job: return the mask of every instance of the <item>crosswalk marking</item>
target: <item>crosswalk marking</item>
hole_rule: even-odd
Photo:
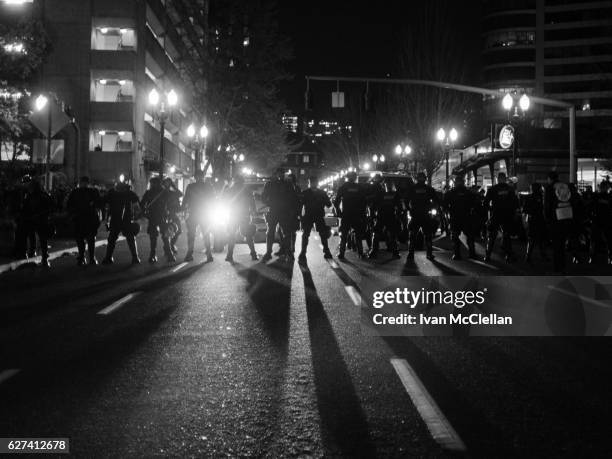
[[[143,292],[133,292],[116,301],[109,306],[99,311],[97,315],[108,315],[110,314]]]
[[[415,372],[405,359],[392,358],[391,363],[394,368],[412,401],[435,441],[446,449],[459,452],[466,451],[466,446],[452,426]]]
[[[1,372],[0,373],[0,384],[1,384],[14,376],[20,372],[20,370],[18,369],[8,369]]]

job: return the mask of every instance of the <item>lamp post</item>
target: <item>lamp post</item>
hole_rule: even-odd
[[[377,171],[378,170],[379,164],[382,163],[384,164],[386,160],[385,156],[381,154],[381,155],[374,154],[372,157],[372,161],[375,163],[376,167]]]
[[[178,102],[178,97],[176,92],[172,89],[162,98],[155,88],[150,91],[148,98],[149,103],[156,111],[156,115],[160,123],[160,156],[159,175],[162,179],[165,171],[164,154],[165,124],[169,116],[167,108],[172,108],[176,106]]]
[[[399,144],[395,147],[394,151],[396,155],[400,157],[400,159],[405,158],[409,158],[412,153],[412,148],[410,145],[406,144],[406,145],[402,147],[402,146],[403,145]],[[416,169],[416,158],[415,160],[415,171]]]
[[[445,154],[445,185],[448,185],[450,173],[449,168],[449,157],[450,149],[454,151],[455,145],[459,135],[457,130],[452,127],[448,134],[446,132],[444,128],[440,128],[437,132],[436,136],[438,141],[442,144]]]
[[[203,124],[197,132],[193,123],[187,128],[187,134],[191,141],[191,146],[194,151],[194,177],[198,170],[201,170],[201,162],[205,161],[206,151],[206,143],[209,132],[207,126]],[[200,155],[202,151],[204,153],[204,157],[202,159]]]
[[[51,174],[50,170],[51,150],[52,124],[52,116],[51,105],[47,96],[40,94],[35,100],[35,111],[42,112],[46,107],[47,111],[47,141],[46,150],[45,173],[45,183],[47,191],[51,191]]]
[[[513,148],[512,157],[512,168],[511,175],[516,176],[516,162],[518,150],[518,125],[517,121],[522,118],[524,118],[531,105],[531,101],[528,95],[524,93],[518,100],[518,104],[515,100],[515,95],[507,93],[502,100],[502,106],[507,112],[508,121],[511,123],[514,129],[514,139],[512,147]],[[511,117],[511,113],[514,108],[514,111]],[[518,112],[520,107],[520,113]]]

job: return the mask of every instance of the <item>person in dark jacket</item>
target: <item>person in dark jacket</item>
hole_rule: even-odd
[[[439,203],[437,194],[433,188],[426,184],[426,175],[422,172],[417,173],[417,182],[413,187],[407,197],[406,204],[409,210],[411,218],[409,225],[409,250],[406,262],[414,260],[415,247],[419,231],[423,231],[423,237],[425,242],[427,258],[433,261],[433,236],[434,222],[431,215],[432,209],[436,209]]]
[[[275,177],[270,180],[264,187],[262,194],[262,202],[270,208],[266,216],[267,229],[266,240],[266,252],[262,258],[262,261],[269,261],[272,257],[272,250],[278,225],[279,226],[281,236],[279,256],[289,256],[291,247],[291,229],[296,225],[294,221],[295,217],[298,198],[295,188],[284,179],[284,169],[277,169]]]
[[[392,259],[399,259],[398,238],[400,227],[399,217],[401,210],[401,198],[398,192],[388,183],[381,183],[374,191],[371,199],[370,211],[374,221],[371,244],[371,249],[369,253],[369,258],[373,259],[377,257],[379,249],[380,240],[385,237],[387,248],[392,254]]]
[[[67,208],[73,219],[76,242],[78,250],[77,263],[80,267],[86,265],[85,254],[86,243],[87,245],[90,265],[96,265],[97,261],[95,257],[95,241],[100,221],[100,215],[102,204],[100,195],[97,189],[90,187],[90,181],[88,176],[82,176],[79,181],[78,187],[71,192],[68,198],[67,204]]]
[[[544,196],[542,186],[536,182],[531,184],[531,194],[526,196],[524,204],[521,212],[526,216],[527,234],[527,243],[525,261],[531,264],[531,259],[534,248],[537,244],[539,248],[542,260],[548,261],[545,248],[547,240],[546,222],[544,214]]]
[[[188,185],[183,202],[183,208],[187,215],[186,221],[187,233],[187,245],[188,249],[185,258],[186,262],[193,261],[193,255],[197,228],[199,227],[204,239],[205,249],[208,263],[213,261],[211,245],[211,227],[212,223],[208,214],[214,203],[216,196],[216,192],[212,184],[204,180],[204,173],[201,171],[196,171],[195,176],[195,182]]]
[[[288,219],[287,226],[287,231],[290,233],[286,236],[290,238],[290,242],[289,257],[293,258],[295,252],[296,240],[296,233],[300,226],[301,208],[302,208],[301,197],[301,189],[297,182],[297,176],[293,173],[287,174],[287,180],[289,185],[293,190],[292,196],[294,200],[294,214]]]
[[[170,235],[170,248],[176,256],[177,250],[176,244],[178,239],[182,233],[180,216],[178,215],[181,210],[181,199],[183,195],[178,189],[173,181],[170,177],[166,177],[163,181],[163,185],[168,194],[168,223],[172,230]]]
[[[12,215],[16,222],[15,237],[15,244],[14,255],[16,259],[34,258],[36,255],[36,234],[31,227],[27,225],[23,217],[23,207],[25,199],[28,193],[29,185],[32,181],[32,177],[26,174],[22,178],[19,185],[13,191],[10,196],[9,205],[9,214]]]
[[[48,240],[52,229],[49,220],[53,207],[52,197],[43,188],[38,180],[33,180],[28,183],[27,191],[24,197],[21,212],[21,220],[24,230],[20,235],[21,238],[27,238],[29,234],[34,233],[38,236],[41,253],[41,266],[46,267],[50,267],[48,249]],[[21,240],[18,245],[25,246],[25,240]]]
[[[355,234],[357,254],[360,258],[364,258],[363,247],[363,240],[365,236],[367,221],[366,213],[367,205],[366,192],[360,184],[356,183],[357,175],[355,172],[350,172],[346,175],[347,181],[340,186],[334,200],[334,205],[337,215],[340,219],[340,243],[337,257],[340,261],[345,259],[345,254],[349,233],[352,229]]]
[[[256,203],[252,192],[246,187],[242,176],[238,175],[234,177],[232,184],[223,192],[223,199],[225,203],[230,208],[228,225],[228,247],[226,261],[234,263],[233,255],[236,237],[239,234],[244,237],[250,250],[251,259],[254,261],[258,260],[258,256],[255,250],[254,239],[256,228],[252,221],[252,216],[256,211]]]
[[[310,235],[314,225],[319,234],[323,250],[324,258],[329,259],[333,258],[328,245],[328,241],[330,234],[330,230],[325,221],[325,208],[332,205],[328,195],[322,190],[318,188],[318,178],[313,176],[309,178],[309,188],[302,193],[300,214],[302,215],[301,221],[302,229],[301,251],[299,257],[299,262],[306,262],[307,248]]]
[[[490,261],[496,239],[499,231],[502,230],[502,246],[505,253],[505,258],[507,262],[513,261],[514,257],[512,246],[511,236],[515,232],[516,214],[519,207],[519,201],[514,187],[507,183],[507,178],[505,173],[501,172],[498,175],[498,183],[489,189],[485,197],[485,208],[489,211],[488,238],[486,249],[485,261]]]
[[[475,236],[478,230],[479,225],[478,221],[479,217],[480,203],[478,195],[465,187],[465,180],[463,176],[456,176],[453,188],[448,191],[444,196],[444,207],[449,216],[450,230],[454,251],[453,260],[461,260],[461,243],[460,236],[462,232],[465,234],[469,253],[469,258],[476,259],[475,244]]]
[[[138,233],[140,228],[138,222],[133,221],[136,213],[134,208],[138,206],[139,202],[139,198],[132,190],[130,185],[126,183],[117,183],[114,188],[107,193],[103,200],[103,204],[106,211],[105,215],[109,232],[108,237],[106,255],[101,264],[108,265],[114,263],[113,255],[118,237],[123,233],[132,257],[132,264],[139,264],[140,262],[135,238]]]
[[[158,236],[161,236],[165,256],[168,262],[172,262],[177,261],[171,249],[166,227],[168,223],[169,214],[168,207],[170,194],[162,185],[160,177],[152,177],[150,180],[150,187],[145,193],[141,201],[141,205],[149,222],[147,231],[150,237],[150,250],[149,263],[157,263],[156,251]]]

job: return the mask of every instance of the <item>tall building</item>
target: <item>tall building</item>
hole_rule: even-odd
[[[510,92],[525,93],[571,102],[577,107],[579,132],[583,134],[578,147],[596,154],[604,154],[611,147],[612,125],[612,7],[611,1],[531,0],[489,0],[485,2],[484,18],[483,80],[488,87]],[[567,124],[568,110],[537,107],[535,113],[535,127],[560,128]],[[585,137],[598,136],[600,143],[585,141]]]
[[[122,176],[132,180],[137,190],[142,191],[151,175],[158,172],[160,165],[160,146],[163,137],[165,172],[180,182],[193,174],[195,164],[186,133],[188,124],[203,121],[194,95],[205,86],[204,71],[208,0],[37,0],[20,2],[0,0],[1,16],[32,17],[42,20],[50,42],[50,50],[39,76],[32,83],[32,93],[46,90],[71,107],[80,129],[80,135],[73,129],[64,129],[58,136],[65,139],[65,156],[63,166],[54,168],[66,175],[70,183],[77,175],[88,174],[98,183],[112,183]],[[173,89],[178,95],[178,105],[169,110],[162,138],[158,112],[149,102],[148,95],[154,87],[163,98]]]

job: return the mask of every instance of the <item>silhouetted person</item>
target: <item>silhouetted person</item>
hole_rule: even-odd
[[[111,264],[114,262],[113,255],[119,234],[123,234],[125,238],[132,257],[132,264],[139,264],[140,260],[138,255],[137,246],[135,238],[140,229],[138,222],[134,222],[134,207],[138,205],[139,201],[138,197],[131,189],[130,185],[126,183],[117,183],[114,189],[111,189],[102,200],[107,208],[108,231],[109,229],[106,254],[102,264]]]
[[[434,222],[430,212],[438,206],[438,198],[434,189],[430,186],[426,184],[426,175],[422,172],[417,173],[417,182],[408,195],[406,203],[409,210],[411,217],[409,224],[409,250],[406,262],[413,260],[415,251],[416,241],[419,231],[422,231],[426,249],[426,255],[428,259],[433,260],[433,240]]]
[[[216,193],[214,187],[208,182],[204,182],[204,175],[202,171],[196,171],[195,176],[195,182],[188,185],[183,202],[183,208],[187,215],[186,221],[187,233],[187,253],[184,260],[188,262],[193,261],[193,256],[196,233],[199,226],[203,237],[208,263],[213,261],[211,246],[211,227],[212,223],[208,214],[214,204]]]
[[[314,225],[319,234],[323,250],[324,258],[331,259],[332,257],[328,244],[328,239],[330,235],[330,230],[325,221],[325,207],[331,207],[331,202],[326,192],[318,188],[318,177],[309,177],[309,187],[302,194],[302,201],[303,212],[300,208],[302,227],[301,251],[298,259],[302,262],[306,261],[308,241]]]
[[[150,248],[149,263],[157,263],[156,251],[158,236],[161,236],[165,256],[168,262],[172,262],[176,260],[174,255],[170,247],[170,242],[166,231],[169,217],[168,207],[170,194],[163,186],[159,177],[152,177],[149,182],[151,186],[145,193],[141,201],[141,205],[148,220],[148,227],[147,231],[150,238]]]
[[[89,260],[89,265],[96,265],[97,261],[95,257],[95,242],[98,229],[100,222],[100,213],[102,206],[101,198],[98,190],[90,186],[90,181],[88,176],[82,176],[79,181],[78,187],[73,190],[68,197],[67,208],[73,218],[76,242],[78,250],[77,263],[80,267],[86,265],[85,254],[85,246],[87,245]]]
[[[507,178],[505,173],[501,172],[498,175],[498,183],[489,189],[485,197],[485,208],[489,210],[488,237],[486,249],[485,261],[490,261],[496,239],[499,231],[502,230],[502,246],[505,253],[505,258],[507,262],[513,261],[514,255],[512,247],[511,237],[514,231],[516,213],[519,206],[519,202],[514,187],[506,182]]]
[[[235,176],[232,183],[223,193],[224,202],[230,207],[228,226],[228,247],[226,261],[233,262],[233,255],[237,233],[244,237],[250,251],[251,259],[255,261],[258,259],[254,244],[254,236],[257,228],[252,224],[251,217],[256,211],[256,203],[252,192],[246,187],[242,176]]]
[[[43,188],[38,180],[33,180],[28,183],[27,191],[24,197],[21,215],[23,230],[19,236],[26,239],[30,233],[35,233],[38,237],[41,252],[41,266],[49,268],[48,239],[50,235],[51,227],[49,220],[53,207],[53,203],[51,197]],[[19,243],[20,246],[25,246],[26,241],[22,239]]]
[[[469,254],[469,258],[476,259],[475,244],[475,235],[478,230],[479,222],[480,201],[478,195],[465,186],[465,180],[463,176],[456,176],[453,188],[445,193],[444,198],[444,206],[446,211],[449,215],[450,231],[453,244],[453,260],[461,260],[461,244],[460,236],[463,232],[466,237]]]
[[[365,236],[367,222],[366,213],[367,203],[365,190],[360,184],[356,183],[357,175],[355,172],[350,172],[346,175],[347,181],[339,187],[334,203],[337,215],[340,219],[340,243],[337,258],[341,260],[345,259],[345,254],[349,233],[352,230],[355,234],[357,252],[360,258],[364,257],[362,242]]]
[[[574,224],[574,214],[572,194],[568,185],[560,181],[557,172],[553,171],[549,173],[548,184],[545,190],[544,207],[545,216],[549,225],[552,242],[554,268],[557,273],[565,273],[566,244],[571,233],[572,228]]]
[[[537,182],[531,184],[531,194],[526,196],[522,211],[526,217],[527,231],[527,243],[525,259],[528,263],[531,263],[531,259],[534,248],[537,244],[539,248],[542,260],[548,261],[545,247],[547,238],[546,223],[544,212],[544,196],[542,186]]]

